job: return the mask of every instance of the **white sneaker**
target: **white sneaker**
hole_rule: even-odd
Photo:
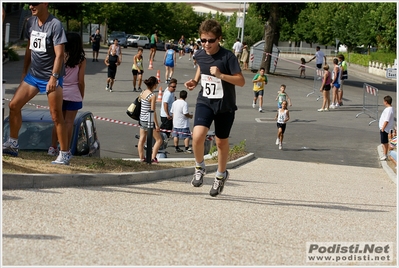
[[[324,111],[327,112],[330,110],[327,108],[325,108]]]
[[[381,162],[382,161],[386,161],[387,160],[387,156],[383,155],[385,156],[380,157]]]
[[[18,155],[19,146],[18,141],[16,141],[12,142],[11,140],[7,140],[4,144],[3,142],[3,154],[6,154],[17,157]]]
[[[283,148],[282,144],[280,142],[279,146],[279,150],[282,150]]]
[[[335,105],[335,108],[339,108],[340,106],[337,102]]]
[[[55,148],[51,146],[52,147],[49,147],[48,151],[48,155],[54,156],[58,156],[59,155],[59,151],[58,147],[56,148]]]
[[[335,105],[333,104],[332,104],[328,107],[331,109],[335,109]]]
[[[105,88],[105,90],[107,90],[108,92],[109,88],[109,86],[108,84]]]
[[[321,112],[325,111],[323,110],[325,109],[319,109],[316,111]]]
[[[280,141],[278,137],[276,140],[276,145],[279,145],[280,143]]]
[[[56,160],[51,162],[52,164],[56,164],[69,165],[70,163],[71,155],[70,151],[66,152],[64,152],[60,151],[58,156]]]
[[[252,106],[254,109],[256,107],[256,103],[253,103]]]
[[[259,108],[259,112],[263,113],[261,112],[263,112],[262,108]]]

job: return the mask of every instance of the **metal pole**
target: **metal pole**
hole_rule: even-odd
[[[246,2],[244,2],[243,15],[242,25],[241,36],[241,44],[244,40],[244,30],[245,20],[246,6]]]
[[[148,126],[147,137],[146,161],[148,164],[152,164],[151,163],[152,157],[151,159],[152,154],[153,132],[153,117],[154,111],[150,109],[149,114]]]
[[[8,47],[10,39],[10,23],[6,23],[5,39],[5,46]]]

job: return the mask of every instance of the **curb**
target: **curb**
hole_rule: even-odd
[[[193,171],[193,167],[184,167],[180,168],[152,171],[122,173],[92,174],[87,173],[77,174],[3,174],[3,190],[27,189],[32,188],[53,188],[76,187],[101,186],[122,185],[126,184],[143,183],[170,179],[175,177],[192,175]],[[233,169],[247,162],[252,161],[255,157],[254,153],[249,153],[247,155],[233,161],[227,162],[227,169]],[[207,165],[207,172],[215,172],[217,169],[217,164],[210,165]]]
[[[396,184],[397,184],[397,176],[390,166],[388,165],[386,161],[381,161],[382,168],[383,168],[392,181]],[[383,152],[382,145],[378,145],[380,146],[377,146],[378,156],[379,158],[383,156]]]

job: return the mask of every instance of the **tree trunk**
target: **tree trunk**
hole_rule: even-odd
[[[271,56],[266,54],[272,54],[272,52],[274,37],[276,29],[278,17],[278,4],[276,3],[272,3],[274,4],[271,4],[270,16],[268,20],[265,25],[265,40],[264,53],[262,57],[262,60],[261,67],[265,68],[265,73],[269,74],[270,72],[270,68]]]

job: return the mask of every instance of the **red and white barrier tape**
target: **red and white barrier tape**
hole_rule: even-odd
[[[94,117],[94,119],[100,120],[117,124],[122,125],[137,127],[141,127],[140,126],[139,124],[134,124],[118,120],[102,117],[93,115]],[[167,132],[171,133],[173,132],[179,134],[193,135],[192,134],[192,133],[177,132],[172,130],[160,129],[161,132]],[[27,105],[35,106],[38,110],[40,108],[49,109],[49,107],[48,106],[44,106],[31,103],[28,102]],[[11,101],[11,99],[3,98],[3,100]],[[212,140],[214,138],[210,137],[207,137],[208,140]]]

